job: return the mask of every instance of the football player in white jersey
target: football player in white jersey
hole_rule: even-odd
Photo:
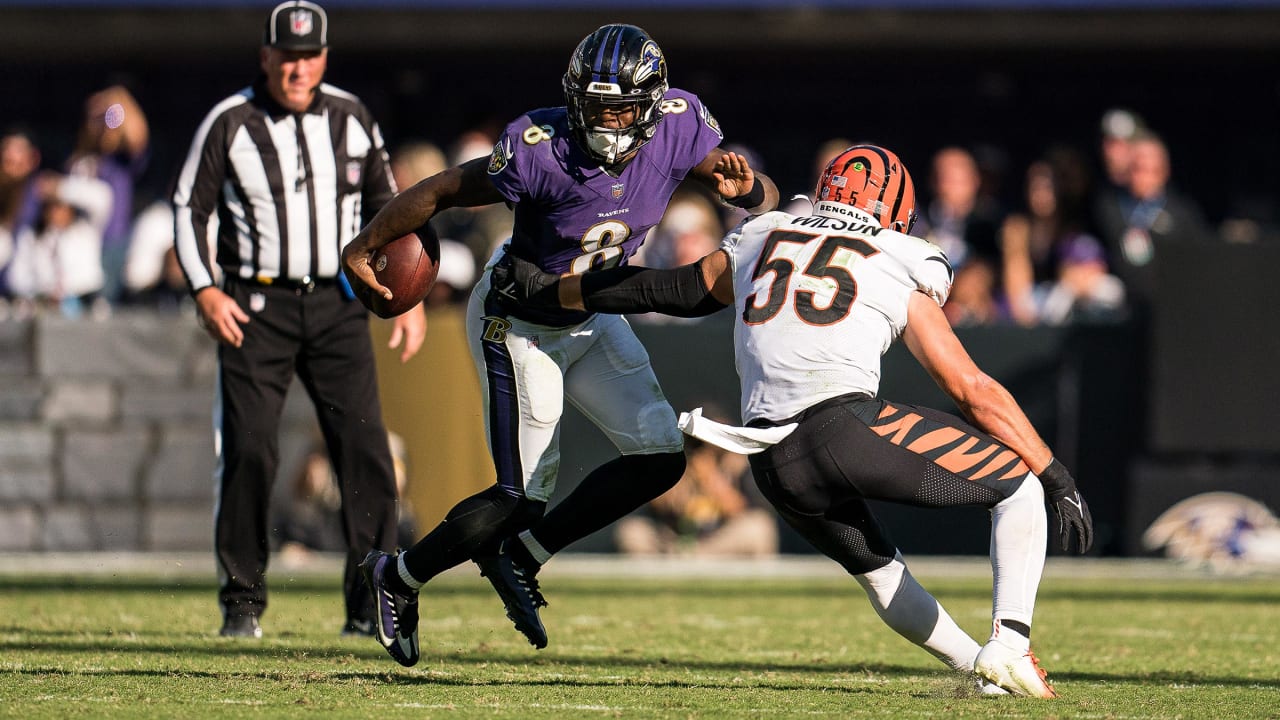
[[[914,219],[914,187],[898,157],[881,147],[862,145],[849,148],[830,162],[818,183],[813,213],[804,217],[775,211],[748,220],[726,236],[720,248],[693,264],[670,270],[625,267],[560,278],[514,259],[494,275],[505,293],[522,301],[611,313],[655,311],[682,316],[703,315],[733,305],[737,369],[741,379],[743,428],[725,426],[689,412],[680,417],[684,432],[749,455],[755,480],[786,522],[855,577],[886,624],[955,669],[973,673],[1010,694],[1057,697],[1029,647],[1033,610],[1046,552],[1046,497],[1054,510],[1064,550],[1074,534],[1082,554],[1092,544],[1092,520],[1073,478],[1047,447],[1009,392],[975,365],[941,313],[953,278],[946,257],[936,246],[907,234]],[[927,507],[984,506],[992,512],[991,561],[995,575],[991,640],[980,647],[912,577],[899,552],[868,507],[867,498]],[[947,413],[877,398],[882,354],[900,337],[969,421]]]

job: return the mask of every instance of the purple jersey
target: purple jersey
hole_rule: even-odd
[[[510,124],[496,145],[487,171],[493,184],[514,206],[514,223],[509,251],[551,273],[577,273],[625,264],[643,242],[648,231],[659,222],[677,185],[723,140],[719,125],[695,95],[672,87],[659,106],[664,115],[653,138],[642,147],[617,178],[604,171],[572,138],[565,107],[531,111]],[[527,310],[515,314],[525,320],[556,326],[574,325],[589,316],[585,313],[570,311],[546,312]]]

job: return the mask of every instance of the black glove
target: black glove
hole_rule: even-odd
[[[491,270],[491,287],[498,295],[504,305],[521,307],[559,308],[558,285],[559,275],[543,272],[538,266],[506,252],[501,259]]]
[[[1047,501],[1058,521],[1058,532],[1062,549],[1069,550],[1071,534],[1075,534],[1080,555],[1086,553],[1093,543],[1093,527],[1088,505],[1078,491],[1074,479],[1063,465],[1054,458],[1049,465],[1038,475],[1045,490]]]

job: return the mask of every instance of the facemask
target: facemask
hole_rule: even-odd
[[[603,158],[606,164],[612,164],[622,157],[633,147],[635,138],[631,128],[616,130],[593,128],[586,133],[587,143],[592,153],[599,157]]]

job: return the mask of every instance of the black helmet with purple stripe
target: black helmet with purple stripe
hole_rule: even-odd
[[[654,136],[662,115],[659,106],[668,88],[665,57],[656,43],[642,28],[625,24],[610,24],[599,28],[582,40],[575,50],[563,79],[569,124],[574,136],[588,154],[608,165],[624,161]],[[621,111],[634,108],[636,118],[627,127],[607,129],[597,121],[605,108]]]

